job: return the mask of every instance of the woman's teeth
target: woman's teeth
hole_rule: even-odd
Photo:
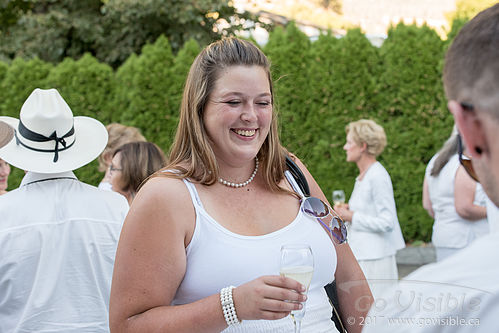
[[[253,136],[255,134],[256,130],[235,130],[235,132],[239,135],[249,137]]]

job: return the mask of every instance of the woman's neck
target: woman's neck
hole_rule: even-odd
[[[128,201],[130,207],[131,205],[133,200],[136,194],[134,191],[131,191],[127,193],[126,197]]]
[[[130,206],[136,194],[137,193],[133,191],[129,191],[125,192],[122,191],[118,193],[122,194],[127,200],[129,205]]]
[[[356,163],[359,170],[359,175],[357,178],[360,180],[362,180],[369,167],[376,162],[376,160],[375,156],[368,154],[363,154],[360,159]]]

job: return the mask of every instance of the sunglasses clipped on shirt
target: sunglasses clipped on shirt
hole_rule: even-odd
[[[307,215],[313,218],[317,219],[328,232],[335,243],[340,244],[344,243],[347,238],[347,229],[343,221],[335,211],[328,205],[318,198],[314,197],[304,197],[301,201],[301,210]]]

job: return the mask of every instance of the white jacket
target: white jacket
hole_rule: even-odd
[[[397,250],[405,247],[405,244],[397,216],[392,184],[389,174],[379,162],[376,162],[369,167],[362,180],[356,179],[355,185],[349,201],[349,209],[353,211],[352,223],[349,229],[348,240],[350,246],[357,260],[367,260],[378,259],[390,256],[395,254]]]

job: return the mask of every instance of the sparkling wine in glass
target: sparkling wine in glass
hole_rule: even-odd
[[[332,195],[332,200],[334,204],[334,205],[338,205],[346,203],[345,202],[345,194],[343,190],[333,190]]]
[[[305,293],[307,293],[312,279],[314,267],[314,259],[310,246],[305,244],[289,244],[281,246],[280,275],[296,280],[306,287]],[[295,329],[295,333],[299,333],[301,329],[301,322],[305,314],[305,302],[303,302],[303,309],[290,312],[292,317]]]

